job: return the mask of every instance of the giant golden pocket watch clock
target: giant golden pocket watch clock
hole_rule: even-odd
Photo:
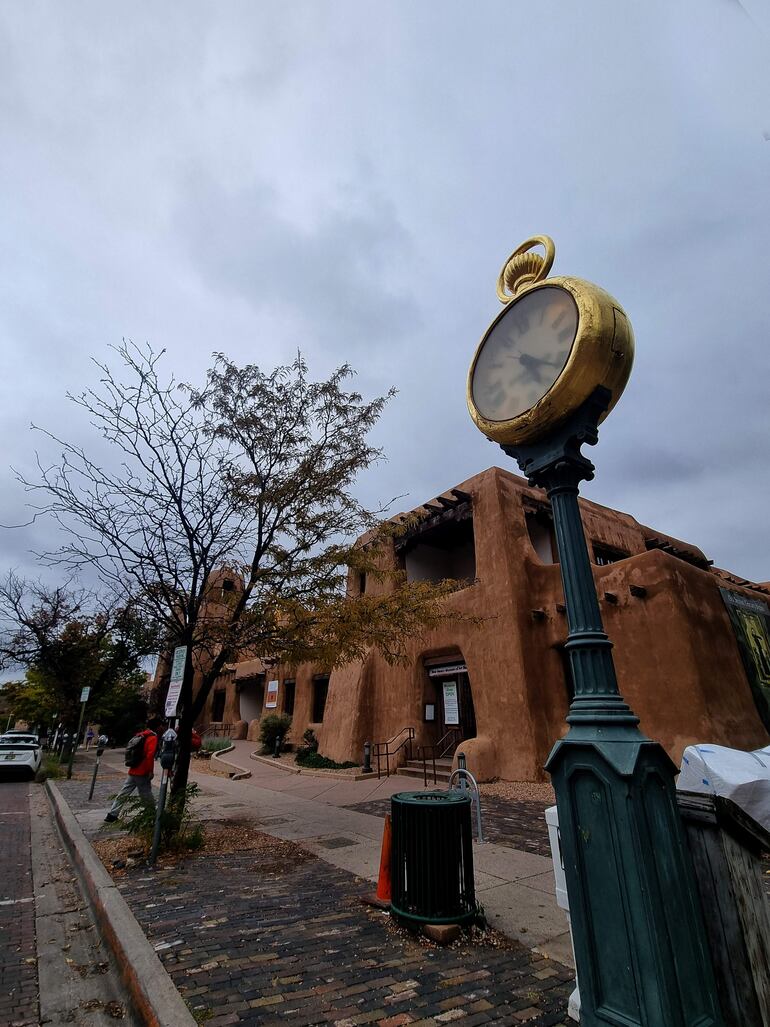
[[[548,277],[556,251],[552,239],[541,235],[523,242],[506,262],[498,278],[497,295],[506,306],[489,327],[477,349],[469,371],[467,390],[468,409],[478,428],[494,442],[511,445],[527,444],[545,435],[580,407],[599,385],[607,388],[612,395],[602,420],[618,400],[628,380],[634,357],[634,337],[628,318],[616,300],[596,285],[574,277]],[[530,250],[536,246],[544,247],[544,258]]]

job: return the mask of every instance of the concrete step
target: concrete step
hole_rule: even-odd
[[[421,763],[417,766],[410,765],[399,767],[396,774],[406,777],[423,780],[423,768]],[[448,783],[450,778],[451,770],[451,763],[449,768],[440,768],[437,762],[436,769],[436,783]],[[433,784],[433,774],[432,765],[428,766],[428,783]]]

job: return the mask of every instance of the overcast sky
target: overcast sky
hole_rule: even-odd
[[[302,349],[318,376],[350,360],[365,394],[399,389],[376,434],[389,459],[361,483],[370,503],[404,492],[399,509],[416,505],[492,464],[518,469],[474,428],[465,408],[465,378],[474,347],[499,307],[494,286],[502,261],[523,238],[545,232],[557,242],[555,273],[579,275],[604,286],[626,307],[637,336],[637,361],[625,396],[601,430],[596,479],[583,494],[701,547],[718,564],[755,580],[768,580],[770,328],[770,23],[767,0],[484,2],[342,0],[144,3],[6,1],[0,7],[0,290],[2,468],[0,523],[24,522],[26,498],[9,467],[30,471],[38,441],[28,427],[32,420],[74,439],[86,432],[64,397],[95,378],[89,361],[125,336],[167,350],[167,367],[183,378],[200,381],[214,350],[270,368]],[[40,522],[21,530],[0,530],[0,569],[34,570],[30,549],[51,546],[53,528]]]

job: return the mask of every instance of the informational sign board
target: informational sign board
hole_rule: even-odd
[[[457,681],[444,681],[443,686],[444,716],[444,722],[446,726],[459,726],[460,722],[459,717],[458,694],[457,685]]]
[[[278,704],[278,696],[279,684],[278,680],[273,680],[269,682],[268,681],[265,707],[268,709],[275,709]]]
[[[183,646],[175,648],[173,659],[169,686],[164,711],[166,717],[176,717],[178,704],[182,686],[187,653],[187,647]]]
[[[426,722],[431,722],[435,721],[435,704],[429,703],[425,703],[425,713],[424,718]]]
[[[84,703],[88,701],[90,694],[90,686],[86,686],[82,688],[80,698],[80,702]]]
[[[428,676],[431,678],[467,673],[467,666],[463,663],[455,663],[453,664],[428,667]]]

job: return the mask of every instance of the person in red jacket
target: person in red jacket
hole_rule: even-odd
[[[151,783],[154,772],[154,760],[158,745],[158,736],[156,732],[161,722],[154,718],[130,740],[127,750],[127,763],[129,752],[137,752],[136,762],[129,767],[126,781],[116,796],[112,806],[105,817],[105,822],[110,823],[116,821],[123,802],[136,790],[140,798],[155,803]],[[141,746],[134,740],[143,739]]]

